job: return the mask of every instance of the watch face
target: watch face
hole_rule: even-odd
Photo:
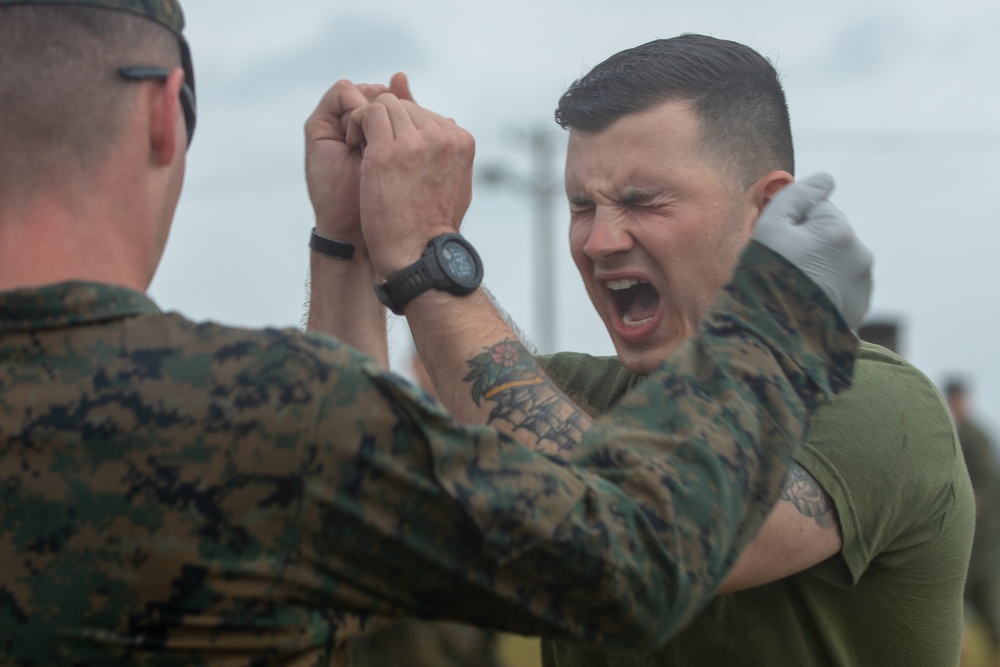
[[[477,271],[476,265],[467,249],[457,241],[450,241],[441,246],[441,256],[445,264],[444,269],[454,280],[462,284],[470,284],[474,281]]]

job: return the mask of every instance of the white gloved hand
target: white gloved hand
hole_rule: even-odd
[[[784,187],[764,209],[756,223],[753,238],[792,262],[827,294],[851,329],[856,331],[868,309],[872,287],[873,254],[858,240],[845,215],[827,199],[834,186],[833,178],[829,174],[819,173]]]

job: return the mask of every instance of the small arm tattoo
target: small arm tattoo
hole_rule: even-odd
[[[813,476],[800,465],[794,461],[789,469],[789,473],[782,494],[781,499],[792,503],[802,515],[813,518],[820,527],[825,528],[837,527],[832,501]]]
[[[472,383],[471,396],[477,406],[484,400],[494,403],[489,416],[491,426],[498,421],[506,422],[515,431],[524,429],[536,436],[541,451],[566,456],[581,439],[589,419],[578,407],[568,400],[542,372],[527,349],[517,340],[507,339],[488,348],[467,362],[471,370],[464,380]]]

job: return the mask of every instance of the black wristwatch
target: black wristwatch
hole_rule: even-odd
[[[401,315],[405,306],[415,297],[433,288],[462,296],[470,294],[480,285],[483,277],[483,267],[481,259],[472,245],[459,234],[445,234],[431,239],[419,260],[389,277],[383,284],[374,286],[378,298],[397,315]]]

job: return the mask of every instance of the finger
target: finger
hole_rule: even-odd
[[[871,273],[874,260],[873,254],[858,237],[844,214],[829,201],[825,199],[810,211],[810,220],[815,217],[824,222],[812,230],[812,236],[831,252],[831,256],[836,256],[840,265],[839,272],[846,276],[871,283]]]
[[[377,98],[365,110],[361,118],[361,125],[366,145],[377,147],[394,139],[395,133],[389,112],[385,104]]]
[[[437,126],[448,132],[454,131],[458,126],[453,119],[445,117],[435,112],[420,106],[413,102],[406,100],[398,100],[409,116],[414,127],[418,129],[424,129],[430,127]]]
[[[457,123],[452,118],[446,117],[431,110],[417,106],[415,103],[403,102],[407,109],[411,112],[411,116],[417,125],[417,113],[419,115],[421,127],[430,123],[434,123],[443,128],[450,129],[457,127]],[[411,109],[417,109],[420,111],[414,111]]]
[[[363,124],[363,118],[367,110],[368,106],[356,109],[344,117],[345,143],[352,148],[363,147],[365,143]]]
[[[357,86],[348,80],[340,80],[322,98],[318,109],[330,117],[338,117],[354,109],[364,105],[369,101]]]
[[[400,99],[416,103],[414,98],[410,89],[408,78],[405,73],[400,72],[393,75],[390,80],[389,91],[396,95]]]
[[[415,123],[418,127],[423,125],[416,117],[410,103],[425,111],[428,115],[426,117],[443,127],[450,127],[455,125],[454,120],[443,116],[432,111],[419,106],[416,102],[412,94],[409,84],[408,78],[405,73],[400,72],[394,75],[390,81],[389,91],[402,101],[410,114]],[[424,117],[419,118],[422,121]]]
[[[306,126],[307,134],[314,138],[334,138],[340,140],[344,138],[344,129],[342,123],[342,116],[356,108],[366,105],[368,101],[357,87],[351,82],[347,80],[340,80],[325,93],[316,108],[307,121]]]
[[[824,173],[817,173],[787,186],[777,193],[767,207],[767,213],[769,217],[778,217],[787,218],[797,224],[805,220],[811,208],[818,203],[826,199],[834,187],[834,181],[831,175]]]
[[[835,183],[832,175],[824,172],[818,172],[798,181],[801,186],[814,190],[817,194],[816,198],[821,199],[829,196],[833,191],[835,187]]]
[[[391,93],[383,93],[376,98],[371,104],[377,104],[385,109],[394,137],[398,137],[413,132],[416,128],[408,109],[401,100]],[[420,109],[411,103],[407,103],[413,108]],[[364,126],[367,134],[367,125]]]
[[[347,143],[352,146],[357,146],[363,144],[363,134],[361,131],[360,114],[367,103],[373,100],[379,95],[389,90],[388,87],[381,84],[374,84],[360,83],[354,85],[364,97],[366,101],[365,105],[356,106],[347,113],[342,116],[342,126]]]
[[[390,90],[389,88],[381,84],[357,84],[357,88],[365,97],[368,101],[372,101],[379,95]]]
[[[434,116],[437,116],[433,112],[407,100],[400,100],[400,103],[409,116],[411,121],[416,128],[421,129],[436,124]]]

